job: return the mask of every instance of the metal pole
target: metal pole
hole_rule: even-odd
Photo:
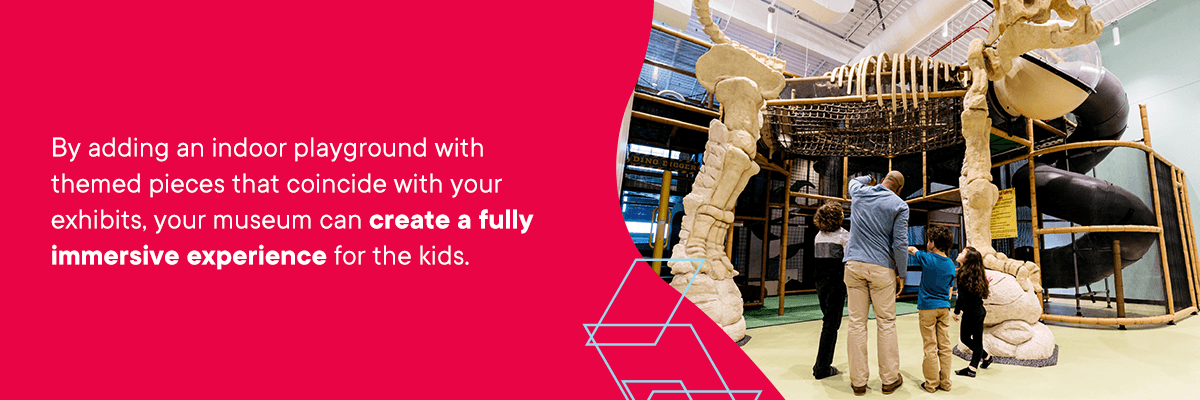
[[[664,171],[663,173],[659,205],[659,210],[656,216],[657,228],[653,251],[653,258],[658,259],[662,258],[663,254],[666,225],[669,219],[669,200],[671,188],[672,175],[672,171]],[[652,267],[656,275],[661,275],[661,261],[652,261]]]
[[[1102,282],[1104,282],[1105,288],[1106,308],[1112,308],[1111,293],[1111,292],[1107,278]]]
[[[764,209],[763,228],[761,252],[760,281],[760,301],[763,302],[765,308],[765,300],[767,296],[766,281],[766,277],[769,260],[770,212],[770,180],[772,173],[771,169],[763,172],[767,188],[764,197]]]
[[[1026,129],[1030,144],[1030,155],[1027,160],[1027,166],[1029,178],[1030,192],[1031,219],[1032,237],[1034,263],[1041,266],[1040,257],[1040,240],[1037,231],[1041,226],[1037,205],[1035,169],[1035,161],[1032,155],[1035,151],[1034,144],[1035,140],[1032,119],[1026,117]],[[1045,298],[1044,293],[1037,293],[1039,300],[1043,305],[1043,313],[1045,313]],[[1042,286],[1041,275],[1039,271],[1039,286]]]
[[[1071,232],[1071,240],[1072,260],[1075,279],[1075,300],[1077,313],[1075,315],[1082,317],[1080,302],[1080,296],[1079,287],[1080,285],[1078,267],[1078,252],[1075,233]],[[1070,156],[1064,154],[1064,159],[1066,170],[1070,171]],[[1068,220],[1069,226],[1073,227],[1074,223]],[[1088,292],[1091,292],[1090,287],[1088,287]],[[1094,294],[1092,297],[1094,303]]]

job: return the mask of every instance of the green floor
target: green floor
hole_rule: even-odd
[[[893,395],[882,395],[877,366],[877,333],[874,324],[868,324],[868,364],[870,372],[866,397],[854,397],[847,373],[816,381],[811,373],[822,328],[819,321],[747,330],[752,339],[742,349],[786,399],[868,399],[909,400],[953,398],[999,400],[1056,399],[1200,399],[1200,370],[1197,366],[1197,346],[1200,342],[1200,317],[1186,316],[1174,326],[1163,324],[1132,326],[1123,331],[1114,326],[1059,324],[1047,324],[1059,348],[1059,365],[1039,368],[994,364],[974,378],[952,376],[952,392],[925,393],[918,385],[922,380],[923,345],[916,314],[897,317],[897,333],[900,352],[900,373],[905,382]],[[848,320],[842,319],[832,365],[843,371],[849,370],[845,340]],[[953,342],[958,342],[961,324],[952,321],[949,332]],[[964,368],[968,362],[953,356],[952,369]]]
[[[798,294],[785,296],[785,312],[783,316],[778,315],[779,303],[778,296],[767,297],[762,307],[747,307],[744,312],[746,323],[748,329],[816,320],[822,319],[822,315],[816,294]],[[898,316],[917,312],[916,300],[914,298],[906,301],[902,300],[896,302],[896,310]],[[843,307],[843,316],[849,315],[847,308]],[[869,313],[869,318],[874,318],[873,311]]]

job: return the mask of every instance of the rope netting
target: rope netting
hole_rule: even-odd
[[[892,157],[949,147],[963,143],[960,115],[963,101],[962,97],[941,97],[924,100],[915,105],[910,102],[906,107],[893,107],[887,102],[880,104],[875,101],[840,102],[792,106],[767,106],[767,114],[771,132],[777,137],[782,148],[792,154],[810,156]]]

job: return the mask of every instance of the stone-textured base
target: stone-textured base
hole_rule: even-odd
[[[984,302],[987,313],[984,323],[983,336],[983,345],[988,352],[1000,356],[1026,360],[1044,359],[1051,356],[1055,347],[1054,335],[1046,326],[1038,322],[1041,315],[1040,303],[1032,285],[1018,285],[1022,279],[1009,274],[993,270],[987,270],[986,275],[989,281],[990,296]]]
[[[681,292],[687,290],[686,297],[721,327],[733,341],[738,341],[743,338],[746,328],[745,320],[743,316],[743,301],[739,291],[732,279],[714,280],[705,273],[696,274],[695,282],[688,287],[690,277],[686,275],[674,275],[671,285]]]
[[[750,335],[744,335],[742,339],[736,342],[736,344],[740,347],[745,346],[750,341],[751,337]]]
[[[1059,354],[1057,345],[1055,345],[1051,356],[1043,359],[1020,359],[1012,357],[1005,357],[992,355],[993,363],[999,364],[1034,367],[1043,367],[1052,366],[1057,364]],[[960,343],[952,349],[953,354],[969,362],[971,360],[972,354],[970,350]]]

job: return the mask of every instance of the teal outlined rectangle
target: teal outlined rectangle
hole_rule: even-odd
[[[584,346],[595,347],[622,394],[626,400],[636,400],[629,387],[629,383],[679,383],[681,390],[653,390],[646,400],[652,399],[655,394],[686,394],[690,400],[693,394],[728,394],[731,400],[736,400],[734,394],[755,394],[755,400],[761,396],[762,390],[731,390],[693,325],[671,322],[703,266],[705,259],[642,258],[634,260],[621,282],[598,322],[593,324],[582,324],[589,336]],[[668,328],[688,328],[697,342],[724,389],[710,390],[689,390],[681,380],[620,380],[603,351],[603,347],[651,347],[659,344]],[[607,324],[603,323],[629,277],[638,263],[645,261],[696,261],[700,262],[684,290],[664,323],[633,323]],[[595,336],[600,327],[661,327],[659,334],[653,342],[617,343],[603,343],[596,340]]]

